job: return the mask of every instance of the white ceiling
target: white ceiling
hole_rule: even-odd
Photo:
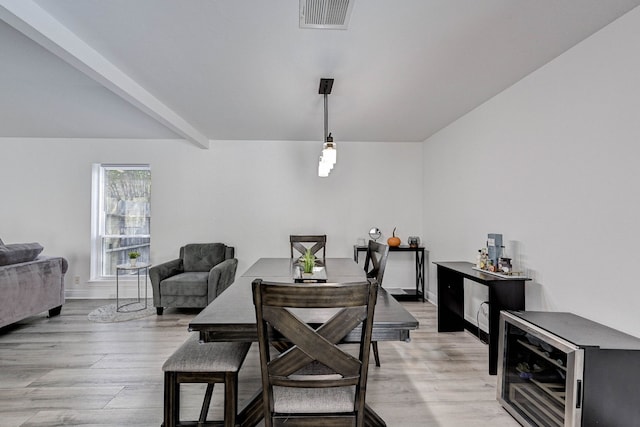
[[[208,140],[323,140],[323,97],[317,93],[321,77],[336,78],[329,98],[329,128],[337,141],[422,141],[638,5],[638,0],[355,0],[348,30],[299,29],[298,0],[0,0],[0,137],[113,138],[186,138],[199,146],[208,146]]]

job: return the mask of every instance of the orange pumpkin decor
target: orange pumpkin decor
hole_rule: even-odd
[[[388,238],[387,241],[388,245],[392,247],[395,247],[400,246],[401,242],[400,238],[395,236],[395,234],[396,228],[394,227],[392,235],[392,237]]]

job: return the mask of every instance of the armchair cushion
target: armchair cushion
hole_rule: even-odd
[[[186,272],[164,279],[160,284],[160,288],[161,294],[166,295],[200,296],[207,296],[207,287],[202,285],[206,284],[209,274],[208,272]]]
[[[184,246],[183,263],[185,272],[208,272],[216,265],[225,260],[226,246],[221,243],[213,243],[209,244],[188,244]]]

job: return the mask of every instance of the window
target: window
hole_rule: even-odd
[[[135,251],[140,253],[139,262],[150,262],[150,221],[151,171],[149,165],[117,165],[93,164],[92,221],[92,238],[91,275],[92,279],[107,279],[115,277],[117,265],[128,263],[128,253]]]

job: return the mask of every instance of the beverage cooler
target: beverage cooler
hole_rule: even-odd
[[[506,410],[522,425],[551,427],[568,426],[598,426],[602,427],[631,426],[640,426],[640,339],[570,313],[515,311],[502,311],[500,317],[499,353],[497,398]]]

